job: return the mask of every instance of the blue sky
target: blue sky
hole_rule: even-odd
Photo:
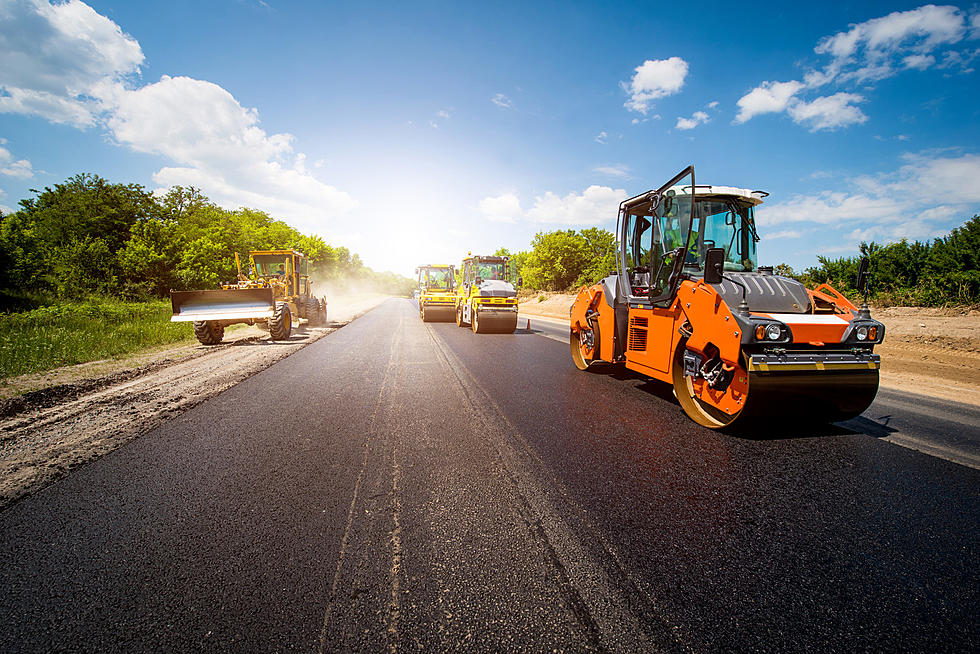
[[[418,263],[458,261],[467,252],[526,249],[536,231],[597,226],[613,230],[619,200],[659,185],[688,164],[695,164],[698,182],[767,190],[771,195],[760,211],[760,263],[788,263],[798,269],[815,264],[817,255],[853,256],[861,240],[927,239],[942,235],[980,211],[979,85],[980,11],[975,4],[857,3],[697,3],[546,3],[198,1],[52,3],[41,0],[0,0],[0,208],[6,212],[36,189],[85,171],[155,189],[192,184],[224,206],[261,208],[301,229],[358,252],[369,266],[409,274]]]

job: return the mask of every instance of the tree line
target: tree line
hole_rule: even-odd
[[[861,257],[868,256],[870,260],[871,298],[879,305],[935,306],[980,304],[980,216],[975,216],[946,236],[923,242],[902,240],[896,243],[884,244],[862,242],[855,256],[834,259],[818,255],[818,265],[797,272],[784,263],[775,266],[776,273],[795,278],[811,288],[822,283],[828,283],[852,298],[858,297],[855,281]],[[518,274],[522,276],[525,288],[531,290],[575,292],[579,287],[597,282],[616,268],[616,237],[607,230],[592,228],[583,230],[562,230],[536,233],[529,250],[513,254],[502,248],[496,254],[510,256]]]
[[[346,248],[328,245],[318,236],[304,234],[264,212],[246,208],[227,210],[212,202],[196,188],[175,186],[160,198],[137,184],[112,183],[97,175],[82,173],[42,191],[31,189],[36,196],[20,201],[18,211],[0,217],[0,309],[27,308],[53,299],[72,300],[95,296],[139,299],[168,296],[169,290],[209,289],[236,278],[235,252],[246,262],[249,250],[293,248],[309,256],[313,278],[343,288],[346,284],[397,294],[409,294],[413,280],[391,273],[378,273],[363,265],[359,256]]]

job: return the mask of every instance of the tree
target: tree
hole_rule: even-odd
[[[587,262],[584,269],[579,276],[575,284],[577,286],[594,284],[607,276],[617,268],[616,257],[617,247],[615,235],[607,230],[596,228],[582,229],[580,233],[585,242],[585,247]]]
[[[559,230],[551,232],[538,232],[532,241],[532,249],[523,268],[524,279],[530,287],[547,290],[558,291],[568,289],[582,273],[588,261],[588,250],[586,240],[574,230]]]

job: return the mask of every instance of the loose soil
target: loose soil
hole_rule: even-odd
[[[886,325],[885,341],[875,349],[881,357],[880,385],[884,387],[972,405],[980,407],[980,311],[973,309],[957,309],[891,307],[872,311],[872,316]],[[521,300],[520,313],[567,320],[570,306],[576,296],[569,294],[539,293]]]
[[[386,299],[382,295],[330,298],[327,327],[309,329],[304,322],[295,326],[288,341],[272,341],[268,333],[255,326],[234,326],[226,331],[224,342],[217,346],[203,346],[196,341],[152,350],[116,360],[98,361],[10,379],[0,389],[0,508],[56,480],[75,467],[106,454],[187,409],[219,393],[350,322]]]

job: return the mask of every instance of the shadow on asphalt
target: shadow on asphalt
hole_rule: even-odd
[[[833,423],[795,424],[788,428],[784,420],[769,421],[764,417],[752,419],[745,423],[732,426],[721,431],[730,436],[746,440],[771,440],[826,437],[861,434],[880,439],[898,431],[887,425],[888,416],[884,416],[885,424],[860,416],[849,420]],[[604,376],[620,381],[631,381],[638,382],[634,386],[637,390],[680,407],[671,385],[651,378],[620,365],[596,363],[589,367],[586,373]]]

